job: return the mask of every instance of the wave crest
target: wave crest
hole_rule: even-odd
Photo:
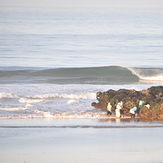
[[[95,84],[106,85],[110,85],[129,84],[138,83],[140,79],[141,80],[154,81],[163,81],[163,68],[148,68],[134,67],[112,66],[108,66],[104,67],[96,67],[74,68],[65,68],[43,69],[22,69],[17,70],[17,69],[11,71],[7,70],[0,70],[0,83],[40,83],[61,84],[92,84],[97,85]]]
[[[12,98],[16,96],[11,95],[13,94],[2,92],[0,92],[0,99],[3,98]]]
[[[159,82],[163,81],[163,69],[161,68],[126,68],[129,69],[132,73],[132,74],[136,75],[139,79],[143,80],[152,81],[161,81]]]
[[[91,93],[87,92],[88,93],[74,94],[57,94],[59,93],[53,94],[46,94],[38,95],[30,96],[27,98],[38,99],[42,99],[55,98],[59,98],[74,99],[78,99],[76,100],[81,99],[96,99],[96,94],[95,93]]]

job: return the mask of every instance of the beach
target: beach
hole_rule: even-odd
[[[9,162],[26,163],[54,162],[65,163],[70,162],[74,163],[76,162],[80,163],[85,162],[93,162],[97,163],[100,162],[104,163],[108,162],[123,163],[129,162],[136,163],[161,163],[163,159],[162,153],[163,149],[162,133],[163,135],[162,126],[155,124],[150,125],[156,127],[146,127],[150,124],[142,123],[141,121],[141,125],[133,122],[125,122],[127,123],[119,122],[118,124],[115,122],[101,122],[101,126],[95,127],[97,124],[95,120],[79,119],[54,119],[49,119],[47,120],[43,119],[23,120],[18,119],[16,120],[11,120],[5,121],[1,120],[1,124],[0,131],[1,132],[0,141],[1,146],[0,151],[0,162],[11,163]],[[78,127],[74,127],[76,126],[77,121],[78,123]],[[123,128],[123,126],[128,126],[127,128]],[[138,126],[135,128],[132,126]],[[87,125],[88,127],[83,127]]]
[[[108,1],[106,5],[103,1],[99,1],[96,5],[90,1],[82,1],[74,7],[74,1],[70,3],[61,1],[54,2],[46,0],[37,1],[33,0],[27,2],[15,0],[3,1],[0,7],[0,163],[80,163],[86,162],[97,163],[163,163],[163,143],[162,139],[163,131],[163,122],[158,120],[156,121],[142,121],[137,118],[133,120],[129,117],[124,117],[117,119],[106,115],[106,108],[97,109],[92,106],[93,102],[98,103],[97,92],[105,92],[111,89],[116,91],[122,89],[139,91],[147,89],[153,86],[163,86],[163,16],[162,3],[154,1],[150,4],[143,0],[136,5],[132,2],[131,6],[127,3],[118,2]],[[136,104],[140,97],[134,96]],[[115,103],[115,105],[122,100],[121,97]],[[163,95],[159,93],[158,97],[162,97]],[[62,6],[57,6],[58,2]],[[126,101],[128,97],[124,101],[124,106]],[[83,3],[83,7],[79,5]],[[112,99],[108,99],[107,103]],[[144,102],[149,102],[149,99]]]

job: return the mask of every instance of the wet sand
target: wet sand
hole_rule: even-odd
[[[159,163],[163,162],[163,140],[162,142],[163,128],[161,127],[145,127],[147,128],[139,127],[133,128],[134,124],[129,124],[127,128],[120,127],[118,128],[100,127],[102,128],[90,127],[85,128],[80,126],[76,127],[67,127],[69,126],[78,126],[73,123],[79,123],[83,125],[90,125],[92,122],[95,123],[94,120],[51,120],[9,120],[7,121],[0,121],[1,125],[0,130],[1,135],[0,138],[0,162],[7,163],[15,162],[18,163],[42,163],[55,163],[53,162],[62,163],[68,163],[66,162],[77,163],[75,162],[81,163],[85,162],[102,163],[112,162],[117,163],[124,163],[128,162],[137,163]],[[66,127],[61,127],[66,125],[64,124],[68,124]],[[57,128],[51,126],[59,126]]]

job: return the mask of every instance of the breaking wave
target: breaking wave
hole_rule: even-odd
[[[88,93],[73,94],[57,94],[59,93],[53,94],[45,94],[30,96],[28,96],[28,98],[37,99],[41,99],[56,98],[60,98],[75,99],[95,99],[96,98],[96,94],[95,93],[87,92]]]
[[[52,113],[48,111],[45,111],[35,110],[30,114],[22,114],[12,115],[0,116],[0,119],[19,118],[46,118],[63,119],[70,119],[74,118],[83,119],[87,118],[88,119],[95,119],[108,118],[108,117],[105,112],[101,113],[88,112],[82,113]],[[25,110],[25,108],[20,108],[21,110]],[[14,108],[11,110],[10,111],[14,111]],[[9,109],[8,107],[8,111],[9,111],[10,107]],[[15,109],[15,111],[19,111],[17,110]],[[7,108],[5,109],[6,111],[7,109]]]
[[[163,68],[126,68],[129,69],[132,73],[132,74],[136,75],[139,79],[149,81],[161,81],[159,82],[163,81]]]
[[[42,99],[30,99],[24,98],[20,98],[19,101],[21,103],[39,103],[45,101]]]
[[[13,94],[2,92],[0,92],[0,99],[3,98],[10,98],[17,97],[12,95]]]
[[[1,84],[8,83],[40,83],[61,84],[114,84],[131,84],[141,82],[163,82],[163,68],[143,68],[135,67],[129,68],[131,67],[113,66],[109,66],[107,67],[97,67],[75,68],[57,68],[51,69],[25,68],[11,68],[11,70],[8,68],[4,69],[4,68],[0,70],[0,82]]]
[[[14,108],[0,108],[0,110],[7,111],[15,111],[26,110],[28,108],[16,108],[12,107]]]

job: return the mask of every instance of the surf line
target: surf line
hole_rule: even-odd
[[[31,128],[31,129],[34,128],[32,129],[39,128],[95,128],[99,129],[110,128],[116,128],[114,129],[119,128],[163,128],[163,125],[155,125],[145,126],[147,125],[139,126],[99,126],[83,125],[66,126],[66,125],[64,126],[0,126],[0,128],[10,128],[21,129],[21,128],[23,129],[28,128],[26,129]]]

